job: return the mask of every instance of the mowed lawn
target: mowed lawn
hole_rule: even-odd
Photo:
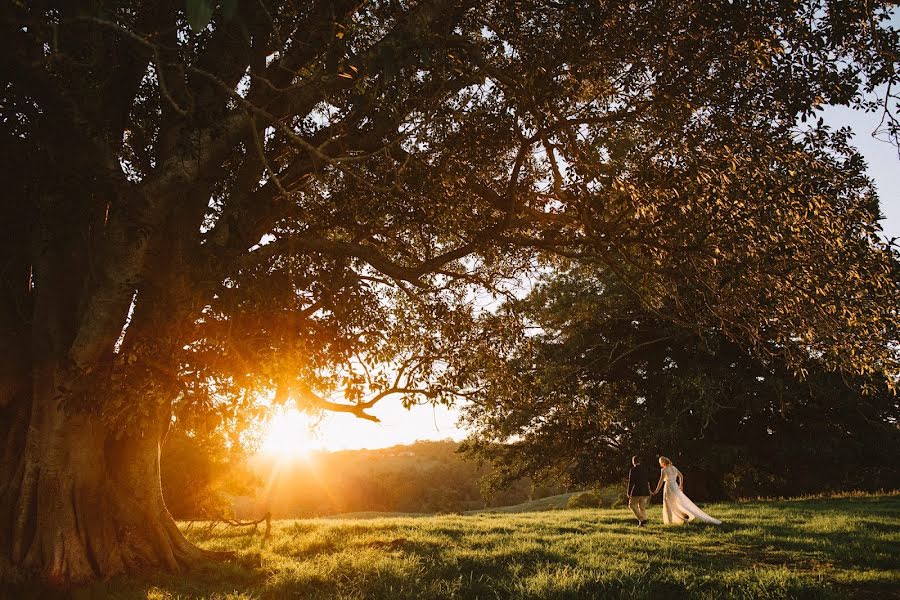
[[[190,573],[148,581],[118,580],[103,585],[103,594],[115,598],[181,599],[192,598],[246,599],[253,598],[667,598],[681,596],[701,598],[900,598],[900,495],[708,505],[706,510],[726,522],[721,527],[701,525],[661,526],[659,504],[652,505],[652,522],[644,529],[635,528],[628,508],[565,510],[512,514],[490,514],[360,519],[317,519],[275,522],[269,541],[230,529],[209,533],[194,528],[188,536],[205,548],[237,551],[238,560]]]

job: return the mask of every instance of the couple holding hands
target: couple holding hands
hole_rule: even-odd
[[[629,500],[628,504],[638,520],[638,527],[644,527],[648,521],[646,510],[651,496],[663,489],[663,524],[678,524],[695,520],[718,525],[722,522],[713,518],[701,510],[682,491],[684,479],[682,473],[674,466],[671,460],[663,456],[659,457],[660,475],[656,488],[652,489],[650,473],[641,463],[638,456],[634,456],[629,474],[627,493]]]

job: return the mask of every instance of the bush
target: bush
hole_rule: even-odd
[[[576,508],[599,508],[603,506],[603,498],[596,492],[589,491],[576,494],[570,497],[570,498],[566,507],[571,509]]]
[[[610,506],[612,508],[618,508],[623,507],[628,505],[628,498],[624,493],[619,493],[612,502]]]
[[[232,496],[252,494],[260,482],[250,471],[239,449],[228,449],[226,437],[219,431],[204,435],[190,434],[174,426],[170,431],[162,448],[161,471],[161,484],[166,505],[171,514],[178,519],[206,519],[220,516],[233,517]]]

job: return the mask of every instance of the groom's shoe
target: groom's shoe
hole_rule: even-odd
[[[647,524],[647,520],[642,520],[644,521],[639,521],[638,527],[643,527]]]

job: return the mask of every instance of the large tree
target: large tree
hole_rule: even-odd
[[[618,271],[652,303],[679,295],[676,312],[689,320],[697,302],[749,344],[778,335],[795,361],[814,351],[834,368],[867,372],[897,368],[882,341],[895,291],[877,234],[877,203],[846,136],[815,123],[815,111],[829,103],[881,109],[892,119],[890,94],[870,107],[860,90],[893,89],[898,36],[887,21],[888,3],[838,0],[656,3],[432,0],[312,1],[8,1],[3,1],[0,38],[2,178],[0,325],[0,556],[6,566],[58,582],[79,581],[142,568],[184,569],[206,555],[183,538],[162,502],[158,453],[174,412],[219,409],[241,420],[260,395],[372,418],[366,409],[393,393],[413,401],[441,401],[467,390],[471,377],[450,364],[465,340],[475,285],[502,291],[502,282],[547,256],[591,257]]]
[[[620,482],[633,454],[652,462],[661,454],[673,458],[686,475],[692,498],[797,495],[832,490],[875,490],[892,488],[900,475],[896,459],[883,449],[900,446],[900,397],[890,392],[883,373],[864,378],[827,370],[812,353],[803,364],[803,378],[781,358],[772,339],[769,353],[753,352],[722,333],[721,327],[681,324],[652,309],[610,273],[584,263],[546,279],[522,300],[508,303],[499,314],[485,318],[485,342],[473,356],[472,369],[480,371],[484,388],[471,397],[463,414],[472,434],[463,447],[468,454],[495,464],[491,483],[497,487],[527,475],[578,486]],[[896,328],[885,337],[885,345],[898,342]]]

